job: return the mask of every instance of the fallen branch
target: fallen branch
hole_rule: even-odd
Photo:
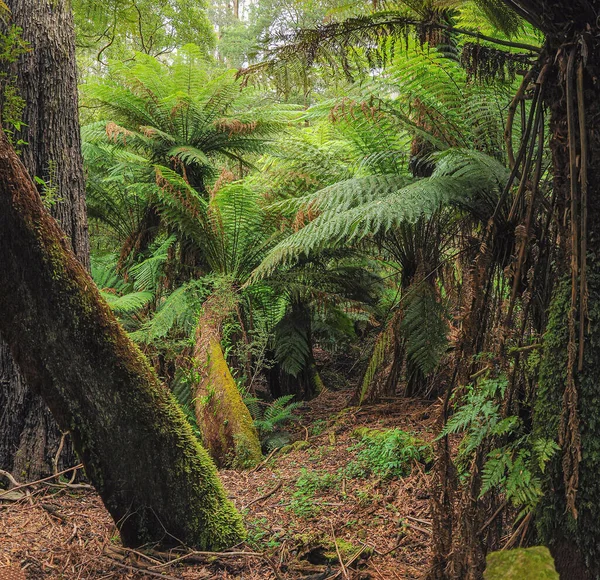
[[[430,521],[426,520],[424,520],[412,517],[413,516],[405,516],[403,517],[412,521],[426,525],[431,526],[432,524]]]
[[[265,494],[253,500],[243,507],[242,506],[242,511],[254,504],[267,499],[277,492],[282,486],[284,482],[280,481],[279,481],[277,485],[271,490]]]
[[[180,580],[179,578],[161,573],[153,572],[145,567],[139,567],[128,564],[123,563],[110,556],[104,555],[103,557],[110,562],[115,565],[124,569],[126,569],[132,572],[139,573],[168,580]]]
[[[249,473],[253,473],[259,471],[272,457],[280,448],[276,448],[271,451],[264,460],[259,463],[259,464],[249,471]]]
[[[192,551],[173,558],[173,554],[154,550],[149,553],[159,558],[166,560],[163,564],[149,567],[152,569],[159,569],[176,563],[185,561],[193,563],[206,563],[207,558],[215,559],[247,557],[251,557],[260,558],[266,561],[273,570],[277,580],[283,580],[277,568],[270,558],[263,553],[259,552],[240,551],[222,552]]]
[[[13,487],[13,489],[20,486],[19,482],[8,472],[3,470],[0,470],[0,476],[4,476],[9,482]]]
[[[332,523],[330,521],[331,530],[335,548],[338,559],[341,567],[341,571],[344,577],[348,580],[349,577],[342,557],[339,548],[335,534],[334,528]]]
[[[363,545],[363,547],[359,550],[357,552],[347,563],[346,566],[347,569],[349,567],[359,559],[367,548],[367,546]],[[340,570],[333,576],[329,579],[327,580],[336,580],[339,576],[342,571]]]
[[[43,483],[56,478],[56,477],[69,472],[82,468],[84,464],[80,464],[57,473],[47,477],[32,482],[20,484],[7,491],[0,493],[0,500],[2,496],[19,489],[28,488],[40,483]]]
[[[420,527],[409,523],[405,521],[401,523],[403,524],[401,525],[408,527],[409,529],[413,529],[420,532],[425,534],[431,537],[432,535],[432,531]]]

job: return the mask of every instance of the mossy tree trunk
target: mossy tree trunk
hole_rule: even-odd
[[[584,578],[600,578],[600,491],[600,385],[598,378],[600,367],[600,83],[600,46],[597,23],[592,21],[584,34],[586,50],[582,79],[587,147],[587,228],[585,262],[580,256],[575,288],[581,285],[583,266],[586,276],[584,305],[579,298],[573,310],[572,303],[572,280],[564,280],[555,290],[551,307],[534,416],[534,429],[539,436],[553,438],[562,444],[561,456],[551,464],[543,501],[538,516],[538,529],[544,542],[549,544],[562,577]],[[571,207],[570,155],[566,84],[569,53],[578,42],[565,46],[562,38],[548,44],[558,55],[546,81],[546,102],[551,114],[550,126],[555,188],[561,216]],[[581,152],[577,103],[573,103],[575,124],[571,123],[575,134],[577,190],[580,196],[582,187]],[[563,272],[571,270],[570,259],[575,246],[568,231],[561,249]],[[578,364],[579,338],[579,315],[582,308],[585,315],[582,365]],[[576,94],[578,57],[575,59],[571,91]],[[581,223],[581,213],[575,212],[575,218]],[[574,329],[569,328],[572,315]]]
[[[400,326],[402,318],[402,309],[398,308],[383,330],[377,338],[369,363],[356,389],[350,402],[354,405],[377,403],[386,397],[391,397],[395,396],[403,365],[405,361],[403,343],[400,330]]]
[[[238,543],[244,535],[241,519],[226,497],[211,460],[195,439],[188,423],[168,390],[161,384],[147,361],[116,320],[85,269],[72,253],[62,231],[43,207],[38,192],[3,134],[0,138],[0,327],[26,380],[42,396],[62,429],[71,431],[74,446],[89,477],[118,526],[124,545],[135,546],[150,542],[166,546],[181,543],[203,549],[219,549]]]
[[[249,467],[254,465],[262,458],[260,442],[249,411],[244,402],[226,361],[221,344],[223,322],[233,310],[235,296],[224,290],[216,292],[205,301],[197,327],[194,360],[196,379],[193,389],[196,417],[204,445],[219,466]]]
[[[11,23],[21,28],[30,50],[21,56],[9,73],[10,78],[14,77],[17,91],[26,104],[23,114],[23,124],[13,137],[22,141],[22,160],[30,175],[37,177],[46,184],[37,186],[46,199],[51,213],[59,222],[76,256],[86,267],[89,262],[89,248],[85,199],[85,185],[78,122],[77,85],[74,32],[70,4],[65,0],[6,0],[11,12]],[[0,340],[0,462],[0,468],[13,472],[20,479],[32,480],[52,473],[52,462],[58,448],[61,434],[51,414],[39,395],[29,386],[11,357],[7,344]],[[75,460],[68,438],[58,462],[59,467],[72,465]]]

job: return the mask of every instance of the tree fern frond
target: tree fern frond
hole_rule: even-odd
[[[414,362],[425,377],[436,368],[446,350],[448,342],[448,325],[443,307],[437,298],[433,287],[428,282],[417,282],[408,292],[403,308],[403,316],[400,328],[406,344],[406,351],[408,358]]]
[[[133,292],[119,296],[106,292],[101,292],[103,297],[114,312],[118,314],[128,314],[139,311],[147,305],[153,300],[154,296],[153,292],[142,291],[138,292]]]

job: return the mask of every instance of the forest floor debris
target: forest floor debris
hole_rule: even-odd
[[[94,491],[40,486],[22,500],[0,502],[0,571],[23,570],[27,579],[132,579],[175,578],[184,580],[223,579],[267,580],[271,579],[344,580],[407,580],[421,577],[426,570],[430,549],[429,494],[429,475],[426,468],[416,462],[409,475],[387,479],[361,473],[356,469],[357,451],[356,433],[362,429],[402,429],[425,441],[432,441],[437,403],[395,398],[381,405],[344,409],[350,391],[326,392],[313,401],[305,404],[301,420],[291,431],[295,442],[271,455],[252,471],[222,470],[220,475],[230,497],[243,514],[248,531],[248,541],[225,554],[172,552],[168,554],[141,549],[127,550],[122,547],[114,524]]]

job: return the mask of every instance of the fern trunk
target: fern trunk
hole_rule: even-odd
[[[600,89],[597,80],[600,69],[600,43],[597,39],[598,25],[591,22],[590,30],[594,31],[586,48],[587,53],[583,78],[585,112],[588,146],[588,204],[586,269],[587,273],[587,300],[583,366],[578,370],[579,330],[579,310],[584,307],[579,301],[575,306],[575,343],[570,339],[569,319],[571,307],[572,281],[566,279],[555,289],[544,341],[545,346],[534,416],[534,429],[541,436],[553,438],[562,445],[561,457],[552,463],[546,483],[545,494],[538,516],[538,530],[543,541],[549,544],[561,577],[586,578],[600,578],[600,478],[600,390],[598,379],[600,363],[600,125]],[[546,102],[551,114],[550,126],[555,188],[560,215],[570,206],[571,190],[565,75],[569,49],[558,52],[557,63],[551,68],[546,83]],[[562,273],[571,270],[570,256],[574,246],[570,234],[563,232]],[[576,132],[578,189],[581,152],[577,122],[574,128]],[[570,388],[570,373],[574,378],[575,393]],[[577,103],[573,108],[577,119]],[[581,282],[581,274],[577,280],[577,287]],[[553,45],[558,49],[560,45],[558,41]],[[570,361],[569,348],[573,353]]]
[[[204,445],[218,466],[250,467],[256,464],[262,457],[259,439],[250,414],[238,389],[225,358],[221,344],[221,327],[224,320],[231,311],[230,302],[235,298],[224,292],[217,292],[204,303],[196,334],[196,344],[194,354],[194,363],[197,380],[193,390],[195,399],[195,412]]]
[[[244,536],[241,519],[227,499],[210,458],[196,441],[186,420],[169,391],[160,383],[148,362],[119,325],[84,268],[69,249],[63,233],[43,207],[39,195],[27,173],[4,136],[0,134],[0,321],[0,328],[25,378],[45,400],[61,428],[70,431],[75,447],[89,477],[117,525],[124,545],[137,546],[147,543],[170,545],[181,542],[202,549],[220,549],[238,543]]]

